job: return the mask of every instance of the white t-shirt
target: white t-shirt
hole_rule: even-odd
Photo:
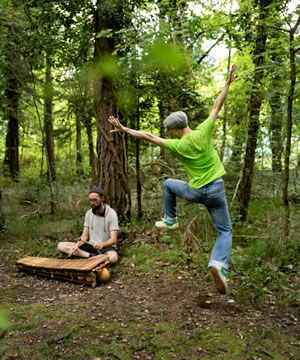
[[[95,215],[92,211],[92,209],[88,210],[85,215],[84,227],[87,227],[89,230],[89,242],[92,243],[103,242],[107,241],[110,237],[110,232],[119,230],[118,222],[118,218],[116,212],[109,205],[105,204],[105,211],[104,216]]]

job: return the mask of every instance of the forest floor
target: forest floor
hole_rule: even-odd
[[[0,331],[0,358],[4,360],[21,359],[35,360],[48,359],[143,359],[176,359],[180,360],[201,359],[282,359],[291,360],[300,358],[299,315],[299,304],[294,303],[286,307],[277,307],[273,301],[256,304],[243,302],[231,295],[217,295],[211,280],[211,286],[203,286],[204,280],[198,277],[188,281],[182,277],[172,278],[167,270],[167,266],[161,262],[156,263],[155,277],[150,273],[141,275],[134,266],[118,269],[112,268],[112,275],[109,281],[94,288],[89,286],[59,281],[18,272],[9,246],[2,249],[0,269],[0,293],[1,307],[6,308],[10,315],[12,326],[5,331]]]

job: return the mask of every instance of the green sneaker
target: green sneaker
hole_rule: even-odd
[[[155,226],[158,228],[163,229],[176,229],[180,226],[179,225],[177,221],[174,223],[168,221],[167,219],[163,218],[162,221],[159,221],[155,222]]]
[[[219,266],[211,266],[210,269],[214,279],[215,286],[218,292],[225,295],[228,290],[227,279],[227,273],[225,269],[223,267]]]

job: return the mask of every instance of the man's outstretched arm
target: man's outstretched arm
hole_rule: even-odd
[[[218,114],[222,107],[228,92],[230,85],[235,79],[237,76],[235,73],[236,69],[236,65],[234,64],[232,67],[230,74],[227,80],[223,89],[220,94],[215,101],[213,107],[209,116],[215,121],[217,118]]]
[[[122,125],[118,119],[112,116],[110,116],[108,120],[113,127],[115,127],[109,132],[124,132],[139,139],[145,140],[161,147],[164,147],[164,139],[154,135],[148,132],[138,130],[134,130],[126,127]]]

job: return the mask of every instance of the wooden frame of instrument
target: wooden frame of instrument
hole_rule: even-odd
[[[78,283],[84,283],[90,285],[94,288],[98,283],[107,281],[110,277],[110,274],[106,267],[109,263],[108,256],[104,255],[99,256],[87,259],[54,259],[35,257],[28,256],[15,261],[19,271],[31,273],[55,279],[63,280]]]

